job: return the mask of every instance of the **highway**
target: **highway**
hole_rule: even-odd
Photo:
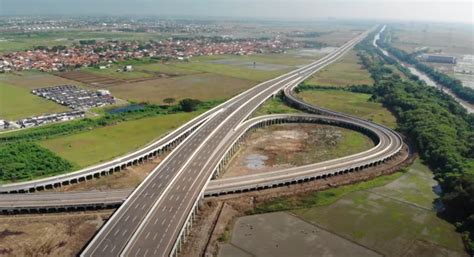
[[[235,131],[234,129],[268,98],[284,88],[296,85],[313,73],[337,59],[367,34],[366,33],[350,41],[336,51],[309,65],[269,81],[260,84],[224,104],[193,133],[186,138],[178,147],[159,164],[138,188],[134,191],[101,229],[80,256],[169,256],[177,252],[186,224],[190,221],[199,199],[202,197],[207,184],[211,178],[221,158],[226,153],[220,148]]]
[[[73,172],[61,175],[53,176],[45,178],[22,182],[0,185],[0,193],[23,193],[41,191],[45,189],[50,189],[81,182],[102,176],[106,176],[115,172],[119,172],[129,166],[138,164],[146,160],[162,154],[174,148],[217,111],[224,105],[237,101],[241,98],[247,96],[249,90],[234,98],[202,114],[181,126],[177,129],[160,138],[140,149],[114,159],[110,161],[89,167]]]
[[[314,179],[319,179],[331,175],[359,171],[361,167],[372,164],[371,160],[379,161],[387,159],[399,152],[403,142],[396,133],[360,119],[351,120],[337,116],[302,114],[275,114],[253,118],[243,123],[228,141],[227,149],[229,149],[248,132],[257,127],[268,126],[277,122],[329,124],[348,128],[362,132],[373,139],[376,144],[373,148],[363,152],[324,162],[297,167],[274,171],[263,174],[241,176],[232,178],[219,178],[210,181],[204,193],[207,196],[211,196],[255,190],[287,185],[296,182],[303,182]],[[47,193],[27,194],[18,195],[14,194],[5,195],[0,198],[0,211],[4,213],[20,213],[79,210],[118,207],[133,190],[121,190],[78,192]],[[352,168],[346,168],[349,162],[354,164]],[[372,158],[364,158],[372,155]]]
[[[93,204],[104,206],[123,203],[84,250],[80,256],[168,256],[176,254],[194,215],[198,201],[205,195],[215,195],[267,188],[305,181],[359,170],[376,165],[396,155],[402,147],[402,141],[399,135],[385,127],[366,121],[306,104],[293,95],[293,89],[310,75],[336,60],[367,35],[367,31],[316,62],[269,81],[262,83],[189,122],[173,133],[149,146],[146,151],[140,150],[116,161],[112,166],[102,165],[95,172],[105,169],[114,169],[114,165],[128,165],[132,159],[148,157],[158,147],[162,147],[179,138],[180,144],[174,143],[175,148],[130,195],[129,190],[121,191],[82,193],[57,193],[17,195],[13,194],[0,200],[0,209],[16,206],[39,208],[56,204],[63,208]],[[221,170],[243,136],[252,127],[266,125],[275,122],[323,122],[351,127],[373,136],[377,143],[375,147],[361,153],[325,162],[267,173],[210,181],[211,177]],[[325,115],[272,115],[246,120],[258,106],[271,96],[283,90],[288,101],[300,108],[310,112]],[[37,182],[29,182],[1,187],[6,192],[25,190],[37,187]],[[26,200],[15,202],[15,197]]]

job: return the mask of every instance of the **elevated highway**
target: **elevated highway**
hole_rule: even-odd
[[[350,41],[334,52],[315,62],[304,67],[269,81],[260,84],[250,90],[248,94],[234,101],[229,101],[218,110],[213,117],[208,119],[192,134],[185,139],[146,179],[127,199],[102,228],[80,256],[169,256],[177,253],[192,221],[198,202],[204,195],[204,191],[212,176],[223,167],[223,159],[226,155],[226,145],[231,145],[230,139],[235,133],[240,124],[260,105],[271,96],[285,88],[295,86],[315,72],[336,60],[366,35],[366,33]]]
[[[169,256],[177,253],[193,219],[198,201],[206,195],[215,195],[267,188],[331,176],[360,170],[381,163],[397,154],[402,146],[401,138],[394,132],[387,128],[373,123],[306,104],[293,95],[292,90],[310,75],[336,60],[368,34],[364,33],[323,58],[306,66],[274,79],[260,84],[195,119],[179,129],[180,143],[173,152],[161,162],[135,191],[110,192],[89,194],[76,193],[65,198],[56,194],[38,194],[36,200],[31,199],[22,206],[41,206],[41,202],[50,204],[63,202],[63,208],[80,206],[87,202],[98,204],[102,199],[105,204],[119,204],[126,198],[124,202],[84,250],[81,256]],[[213,176],[217,176],[238,146],[247,132],[253,128],[281,122],[316,122],[316,121],[355,128],[371,136],[378,143],[375,147],[365,152],[325,162],[263,174],[209,181]],[[285,94],[287,100],[299,108],[325,115],[289,115],[285,114],[260,117],[243,122],[267,99],[282,90]],[[37,184],[22,184],[3,186],[4,192],[27,192],[33,188],[37,189]],[[2,198],[6,201],[0,201],[0,207],[13,203],[14,199]],[[173,136],[169,136],[167,140],[174,140]],[[12,198],[16,195],[4,195]]]
[[[356,172],[380,163],[390,158],[399,151],[403,143],[396,133],[368,125],[363,121],[357,119],[353,121],[344,118],[305,114],[277,114],[275,115],[262,116],[248,120],[241,125],[230,141],[232,146],[227,150],[226,157],[222,161],[224,166],[248,133],[257,128],[284,123],[307,123],[326,124],[348,128],[362,132],[374,140],[376,146],[364,152],[324,162],[292,168],[279,170],[257,175],[249,175],[223,179],[219,178],[210,181],[205,191],[205,196],[214,196],[270,188],[308,181],[351,172]],[[5,195],[0,198],[0,212],[5,214],[28,213],[41,213],[55,211],[83,210],[111,208],[120,206],[133,189],[123,190],[97,191],[85,192],[41,193],[20,195],[14,194]],[[344,163],[351,159],[354,163],[353,168],[337,169],[339,163]],[[373,154],[373,158],[364,158]]]

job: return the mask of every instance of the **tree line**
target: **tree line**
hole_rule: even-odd
[[[442,193],[440,197],[445,209],[441,214],[448,220],[454,223],[463,236],[467,250],[472,254],[474,250],[474,115],[468,113],[451,97],[436,89],[416,80],[404,79],[390,71],[386,66],[386,60],[371,44],[370,38],[359,43],[358,48],[363,51],[360,55],[362,63],[369,71],[375,82],[373,98],[381,102],[397,116],[400,131],[409,137],[419,152],[421,158],[432,170],[442,189]]]
[[[88,118],[80,120],[57,124],[48,125],[21,131],[4,134],[0,138],[0,181],[12,181],[25,180],[44,176],[48,176],[70,171],[74,169],[75,165],[65,160],[58,156],[53,152],[36,144],[37,141],[92,129],[116,124],[120,122],[139,119],[152,116],[163,115],[209,109],[220,103],[222,101],[207,101],[203,102],[195,99],[182,99],[178,104],[172,105],[176,100],[172,98],[167,98],[165,102],[169,105],[164,105],[142,104],[143,108],[137,109],[132,109],[124,112],[108,113],[99,118],[92,119]]]
[[[453,78],[419,61],[416,57],[420,52],[409,54],[402,50],[396,48],[389,44],[387,38],[387,34],[390,33],[388,29],[381,34],[381,38],[378,42],[379,46],[385,49],[392,55],[404,62],[408,63],[412,65],[417,69],[423,72],[440,85],[450,89],[450,90],[460,98],[474,105],[474,89],[468,87],[464,87],[459,79]]]
[[[206,110],[211,108],[222,102],[218,100],[210,101],[201,101],[194,99],[182,99],[178,104],[170,105],[176,101],[171,98],[166,100],[167,105],[141,104],[143,108],[116,113],[108,113],[98,118],[87,118],[79,120],[62,123],[47,125],[16,132],[0,135],[0,145],[5,144],[28,141],[34,141],[47,139],[59,136],[71,134],[100,127],[108,126],[120,123],[126,121],[161,115],[165,115],[183,112],[190,112],[200,110]]]

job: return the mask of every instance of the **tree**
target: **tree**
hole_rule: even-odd
[[[198,106],[202,102],[196,99],[191,99],[187,98],[180,101],[179,104],[182,110],[186,112],[191,112],[197,110]]]
[[[176,100],[175,98],[166,98],[162,101],[165,103],[169,105],[173,104]]]

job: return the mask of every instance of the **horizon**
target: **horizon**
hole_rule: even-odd
[[[202,0],[198,1],[182,0],[175,2],[168,0],[154,2],[150,0],[142,0],[133,3],[123,0],[113,1],[109,0],[98,3],[91,0],[87,0],[77,3],[67,0],[42,0],[38,1],[28,0],[3,0],[0,4],[0,17],[25,16],[35,17],[42,16],[72,16],[76,17],[80,16],[141,17],[154,17],[166,19],[206,19],[233,20],[246,19],[275,21],[329,21],[333,20],[371,22],[429,22],[474,25],[473,8],[473,2],[461,0],[452,2],[444,0],[430,2],[420,0],[413,2],[406,1],[394,2],[390,0],[377,1],[371,0],[339,1],[316,0],[318,1],[300,0],[291,2],[292,12],[287,12],[290,0],[260,0],[251,3],[247,0],[240,1],[232,0],[219,1],[215,0]],[[183,5],[190,7],[184,10]]]

